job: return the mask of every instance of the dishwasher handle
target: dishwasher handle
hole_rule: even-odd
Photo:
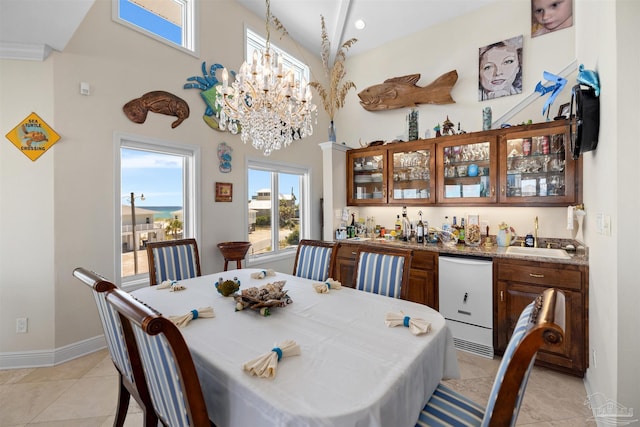
[[[487,259],[467,258],[456,257],[440,256],[439,258],[439,262],[451,263],[455,264],[466,265],[491,265],[492,261]]]

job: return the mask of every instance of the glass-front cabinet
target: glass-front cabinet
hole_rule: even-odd
[[[352,150],[347,153],[347,201],[348,205],[374,205],[387,203],[387,151],[386,147],[372,147],[365,149]]]
[[[575,177],[575,169],[576,163],[571,159],[568,127],[564,125],[557,125],[535,130],[518,131],[502,135],[500,143],[500,202],[506,202],[512,204],[524,203],[531,204],[564,204],[576,202]]]
[[[437,202],[444,204],[475,204],[479,205],[497,202],[496,180],[497,176],[497,141],[495,136],[487,135],[473,137],[469,136],[462,138],[460,137],[439,141],[437,145],[437,169],[438,173]]]
[[[401,142],[347,151],[347,204],[364,206],[389,205],[405,205],[409,206],[438,205],[482,206],[487,205],[520,206],[563,206],[582,202],[582,162],[571,157],[568,120],[550,122],[407,142]]]
[[[407,144],[402,144],[402,148],[390,146],[388,151],[389,163],[388,202],[406,205],[422,205],[435,203],[435,142],[418,141]]]

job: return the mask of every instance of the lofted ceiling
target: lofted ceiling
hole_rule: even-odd
[[[352,38],[357,38],[358,42],[350,48],[349,55],[355,55],[366,52],[386,43],[475,10],[496,0],[270,0],[272,14],[279,19],[293,38],[307,49],[320,55],[321,32],[320,15],[324,16],[326,27],[333,54],[342,43]],[[262,17],[266,15],[266,0],[235,0]],[[354,27],[357,19],[362,19],[366,25],[364,29],[359,30]]]
[[[292,38],[308,50],[320,55],[320,15],[324,16],[331,47],[334,52],[347,39],[354,37],[359,40],[349,51],[350,56],[364,53],[392,40],[403,37],[457,16],[468,13],[496,0],[270,0],[271,11],[284,25]],[[63,51],[68,42],[95,0],[0,0],[0,58],[44,60],[51,50]],[[234,0],[259,16],[266,16],[266,0]],[[366,24],[365,29],[357,30],[353,23],[358,19],[363,19]]]

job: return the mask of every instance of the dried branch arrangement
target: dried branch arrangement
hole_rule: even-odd
[[[357,42],[357,38],[352,38],[343,43],[338,50],[332,67],[329,63],[330,58],[330,43],[326,29],[324,18],[321,14],[321,55],[325,77],[329,83],[329,87],[324,87],[320,82],[314,81],[309,83],[312,87],[316,89],[322,100],[323,106],[332,121],[337,110],[343,107],[348,90],[357,88],[352,81],[343,81],[346,75],[346,70],[344,64],[346,57],[346,51]]]

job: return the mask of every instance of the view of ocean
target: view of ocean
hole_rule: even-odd
[[[171,213],[182,209],[182,206],[138,206],[141,208],[157,212],[154,215],[154,219],[170,219],[173,217]]]

